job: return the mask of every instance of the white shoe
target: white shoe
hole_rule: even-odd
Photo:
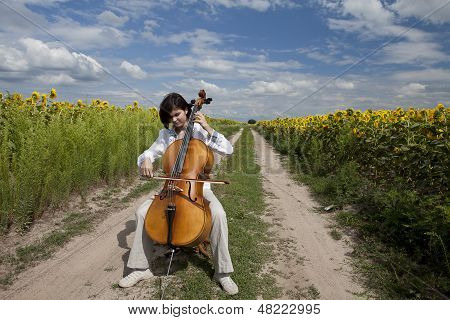
[[[218,282],[222,287],[222,288],[226,293],[230,295],[234,295],[238,293],[238,287],[234,281],[231,278],[228,273],[225,273],[221,274],[214,274],[214,280]]]
[[[134,286],[139,281],[153,277],[153,273],[148,269],[147,269],[143,271],[138,270],[131,273],[119,281],[118,285],[123,288],[126,288]]]

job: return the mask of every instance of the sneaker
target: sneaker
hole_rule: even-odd
[[[222,287],[222,288],[226,293],[230,295],[234,295],[238,293],[238,287],[236,284],[227,273],[223,273],[225,274],[214,274],[214,280],[218,282]]]
[[[131,273],[119,281],[118,285],[123,288],[133,287],[136,283],[142,280],[151,278],[153,276],[152,272],[148,269],[142,271],[141,270],[135,271]]]

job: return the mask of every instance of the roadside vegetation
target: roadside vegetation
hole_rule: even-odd
[[[346,232],[355,235],[358,244],[354,252],[359,270],[366,274],[367,286],[376,291],[379,296],[386,299],[447,299],[450,295],[450,269],[449,258],[450,236],[450,207],[448,187],[449,157],[450,150],[448,121],[450,114],[450,108],[439,105],[431,109],[368,110],[364,112],[350,109],[326,115],[279,119],[258,122],[257,128],[278,151],[288,156],[290,169],[300,182],[308,184],[325,207],[331,205],[336,214],[337,221]],[[339,235],[335,230],[332,235],[337,239]]]

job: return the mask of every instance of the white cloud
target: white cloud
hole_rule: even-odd
[[[158,45],[176,44],[180,44],[185,42],[190,44],[191,46],[195,46],[198,48],[203,48],[208,46],[215,45],[222,43],[222,35],[203,29],[197,29],[193,31],[177,33],[175,33],[168,35],[157,35],[153,32],[152,28],[146,26],[144,30],[141,35],[146,39]]]
[[[120,69],[124,70],[127,74],[133,78],[141,80],[146,78],[147,77],[147,73],[140,68],[140,66],[129,63],[129,62],[125,60],[121,63],[120,68]]]
[[[425,41],[430,39],[431,35],[419,29],[409,28],[399,25],[395,14],[382,4],[381,0],[344,0],[338,3],[340,4],[335,11],[343,17],[338,19],[329,17],[328,22],[330,29],[335,30],[341,30],[346,32],[357,33],[363,38],[370,40],[379,37],[390,37],[397,36],[401,34],[407,39],[411,41]]]
[[[116,27],[119,27],[125,24],[129,19],[127,16],[118,16],[111,11],[107,10],[106,10],[97,16],[97,19],[101,24],[108,25]]]
[[[150,1],[140,0],[107,0],[106,3],[107,7],[114,9],[114,10],[135,16],[140,16],[148,14],[149,11],[154,8],[160,8],[167,9],[175,7],[175,6],[180,7],[196,4],[205,4],[212,9],[212,13],[215,13],[215,9],[223,7],[226,8],[245,8],[255,10],[260,12],[264,12],[270,9],[283,8],[290,8],[299,7],[300,5],[298,1],[292,0],[176,0],[178,1],[170,0],[154,0]]]
[[[105,72],[105,68],[93,58],[88,56],[81,53],[77,53],[73,52],[72,55],[75,59],[76,63],[73,69],[73,75],[76,79],[85,80],[98,80],[103,76]]]
[[[42,41],[30,38],[24,38],[19,41],[23,46],[25,50],[24,56],[28,63],[36,69],[53,70],[64,70],[68,72],[71,77],[80,80],[99,80],[104,73],[104,68],[94,59],[81,53],[69,52],[65,47],[51,47]]]
[[[174,57],[172,61],[173,65],[179,68],[191,68],[207,70],[215,72],[222,72],[222,73],[231,71],[234,69],[234,65],[232,61],[227,60],[216,57],[204,57],[204,59],[198,59],[198,57],[192,56],[180,56],[178,57]]]
[[[449,55],[443,52],[440,44],[429,42],[401,42],[399,43],[395,43],[387,46],[382,50],[383,56],[379,61],[383,63],[397,63],[404,64],[402,63],[417,64],[433,64],[449,60]]]
[[[185,79],[180,81],[176,83],[176,86],[185,90],[186,91],[192,90],[193,88],[204,89],[206,92],[208,97],[209,96],[226,95],[230,92],[225,88],[221,87],[214,83],[206,81],[202,79],[198,80],[199,79],[188,78],[190,79]]]
[[[406,6],[406,1],[400,0],[389,5],[385,1],[377,0],[342,0],[340,1],[333,1],[332,9],[340,18],[328,18],[328,24],[331,30],[339,30],[350,33],[356,33],[362,38],[368,40],[397,37],[401,35],[400,41],[389,45],[382,49],[382,55],[375,61],[379,64],[434,64],[444,61],[448,61],[449,57],[443,50],[441,44],[435,40],[436,35],[416,28],[411,28],[401,25],[403,21],[399,15],[407,16],[410,9],[414,11],[421,9],[423,16],[431,11],[434,7],[422,1],[420,6],[417,1],[411,1],[414,9],[408,8],[410,0]],[[329,1],[319,0],[319,3],[328,8]],[[428,6],[427,10],[424,6]]]
[[[180,73],[189,73],[189,74],[202,77],[228,79],[256,78],[262,80],[276,72],[301,68],[302,66],[299,62],[294,60],[280,61],[272,61],[268,59],[266,55],[257,54],[253,55],[241,51],[222,49],[228,39],[234,39],[235,35],[220,34],[203,29],[197,29],[193,31],[189,31],[177,34],[171,34],[164,36],[155,36],[152,31],[145,36],[151,36],[152,41],[161,44],[180,44],[186,41],[190,46],[190,54],[184,55],[175,55],[165,62],[154,62],[147,65],[157,72],[157,70],[165,70],[166,74],[178,69]]]
[[[308,58],[320,61],[325,63],[330,64],[335,62],[335,58],[334,57],[330,55],[324,54],[320,52],[316,49],[317,50],[305,51],[301,50],[300,53],[305,53]]]
[[[168,9],[176,5],[176,1],[170,0],[117,0],[106,0],[105,4],[107,8],[114,9],[114,11],[119,12],[125,15],[130,15],[134,17],[138,17],[143,16],[148,14],[150,10],[157,7],[162,8]]]
[[[351,90],[355,88],[355,87],[354,83],[350,81],[346,81],[341,79],[337,79],[335,82],[335,86],[340,89],[349,90]]]
[[[30,20],[39,25],[43,26],[47,26],[48,24],[47,20],[39,14],[31,10],[22,2],[14,0],[9,0],[11,1],[6,1],[7,5],[0,5],[0,30],[5,32],[7,34],[20,35],[34,33],[36,32],[36,28],[25,19],[20,18],[16,12],[18,12],[25,16]]]
[[[250,55],[245,56],[245,60],[237,59],[235,52],[231,51],[208,50],[205,52],[192,50],[196,52],[190,55],[176,56],[166,62],[154,62],[147,65],[154,70],[165,70],[165,72],[172,72],[178,69],[178,74],[186,73],[197,76],[218,79],[231,79],[235,81],[246,79],[268,80],[273,79],[274,75],[283,71],[299,69],[303,66],[296,61],[292,60],[284,61],[270,61],[267,57],[258,55],[254,56]]]
[[[413,17],[421,19],[422,18],[436,9],[446,4],[448,5],[437,11],[432,15],[426,18],[426,22],[427,21],[431,23],[438,24],[446,23],[450,22],[450,6],[447,1],[443,0],[429,0],[425,1],[421,0],[398,0],[392,4],[388,7],[393,10],[402,17],[406,18]]]
[[[6,6],[0,10],[0,37],[12,41],[25,36],[36,38],[49,37],[34,25],[29,22],[32,21],[46,30],[57,38],[78,50],[127,46],[131,42],[133,32],[124,32],[112,26],[107,25],[95,24],[95,20],[96,16],[85,13],[85,18],[94,20],[94,24],[90,23],[82,23],[72,19],[68,16],[59,15],[60,11],[52,7],[58,8],[58,4],[63,1],[13,0],[15,1],[7,1],[8,5],[11,9]],[[52,12],[47,15],[38,10],[33,10],[26,5],[42,6],[44,10]],[[125,17],[115,17],[119,18],[114,20],[113,24],[118,22],[118,19],[124,19]],[[53,16],[51,20],[46,17],[48,15]],[[109,11],[105,11],[100,17],[104,14]],[[21,18],[19,14],[26,18]]]
[[[342,48],[337,49],[337,44],[329,40],[325,48],[314,47],[300,48],[296,50],[298,53],[306,55],[308,58],[322,62],[328,64],[343,65],[347,65],[352,64],[359,60],[358,58],[343,53]],[[338,44],[342,47],[341,43]]]
[[[381,2],[377,0],[343,0],[342,3],[342,11],[344,15],[350,15],[361,21],[364,21],[368,27],[372,29],[384,24],[391,24],[394,18],[394,14],[390,11],[386,10]]]
[[[73,68],[76,63],[74,56],[64,47],[55,47],[51,48],[45,43],[39,40],[30,38],[24,38],[19,40],[19,41],[23,46],[25,50],[25,55],[27,60],[32,66],[41,68],[54,69],[64,69]]]
[[[30,38],[23,38],[18,41],[19,47],[13,47],[11,43],[8,47],[0,45],[0,71],[7,72],[15,71],[17,77],[28,78],[32,78],[37,75],[43,79],[48,76],[57,83],[72,83],[77,80],[88,81],[99,80],[104,74],[104,68],[93,58],[83,54],[74,52],[69,52],[66,48],[42,42],[42,41]]]
[[[77,81],[70,76],[66,74],[61,73],[59,74],[49,74],[37,76],[36,79],[37,80],[41,83],[43,83],[48,84],[53,86],[60,85],[68,85],[73,84]]]
[[[266,11],[271,8],[282,7],[286,7],[290,8],[295,7],[300,5],[294,1],[288,0],[202,0],[212,7],[219,6],[223,6],[226,8],[237,8],[242,7],[251,9],[262,12]]]
[[[0,45],[0,72],[5,71],[24,71],[28,70],[28,61],[24,58],[24,54],[20,51],[14,48],[8,46]]]
[[[419,83],[410,83],[400,88],[399,91],[403,95],[409,96],[413,95],[417,95],[425,92],[427,86]]]
[[[159,27],[159,23],[157,21],[153,20],[150,20],[148,19],[144,21],[144,30],[150,31],[158,27]]]
[[[131,33],[126,33],[114,27],[101,25],[82,25],[78,22],[65,17],[66,18],[59,18],[57,22],[50,27],[50,32],[65,41],[78,50],[85,49],[113,48],[126,46],[131,42],[132,38]]]
[[[403,71],[393,74],[392,78],[396,80],[407,81],[411,81],[409,80],[413,79],[417,81],[438,82],[444,81],[442,82],[450,82],[450,69],[434,68],[421,70],[413,71]]]
[[[57,5],[58,3],[62,3],[70,1],[71,0],[14,0],[10,2],[14,2],[24,4],[30,4],[42,6],[47,7],[49,7]]]
[[[317,80],[295,79],[292,78],[290,79],[271,81],[255,81],[251,82],[247,89],[242,90],[247,94],[256,95],[260,95],[295,96],[301,95],[308,91],[312,90],[316,85],[318,81]]]

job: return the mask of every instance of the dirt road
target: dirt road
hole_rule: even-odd
[[[331,223],[315,209],[320,206],[313,199],[307,187],[298,185],[283,166],[279,156],[258,132],[253,131],[255,143],[257,161],[260,166],[263,179],[263,187],[268,195],[271,205],[267,219],[272,225],[271,229],[279,238],[278,244],[279,255],[271,267],[275,272],[278,282],[283,289],[283,298],[289,299],[299,297],[330,299],[356,299],[363,290],[352,279],[352,270],[345,256],[352,250],[348,244],[350,240],[345,237],[338,241],[333,239],[330,235],[327,226]]]

